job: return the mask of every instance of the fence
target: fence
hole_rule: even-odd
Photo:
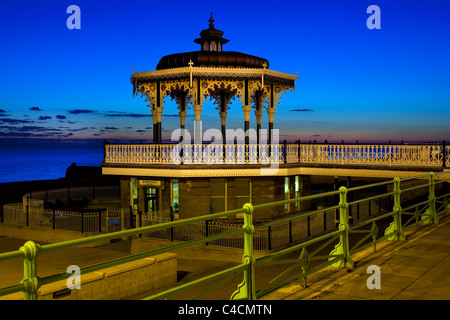
[[[4,222],[27,226],[35,226],[86,233],[114,232],[127,229],[150,226],[174,221],[171,208],[153,212],[139,212],[137,216],[131,213],[129,208],[108,208],[104,211],[90,212],[79,212],[65,211],[28,206],[19,203],[4,205]],[[323,234],[327,232],[337,230],[338,207],[329,208],[323,205],[314,214],[275,225],[255,224],[257,228],[253,236],[254,250],[270,250]],[[357,189],[348,197],[352,201],[348,209],[350,224],[355,224],[388,212],[393,204],[393,194],[380,197],[385,189],[383,184]],[[177,227],[144,234],[143,236],[174,241],[189,241],[204,237],[212,236],[239,229],[243,226],[238,223],[228,223],[220,219],[215,221],[209,220],[187,224]],[[205,245],[219,246],[242,249],[244,245],[243,235],[239,235],[229,238],[223,238],[205,243]],[[330,202],[329,198],[333,198],[328,191],[322,198],[329,200],[324,203]],[[416,190],[422,188],[418,186],[410,190]]]
[[[446,162],[450,151],[450,147],[444,140],[442,144],[402,145],[336,144],[304,144],[299,141],[287,144],[285,140],[283,144],[266,145],[262,144],[220,144],[216,143],[206,144],[106,144],[104,151],[104,162],[112,164],[126,163],[134,164],[239,164],[298,163],[321,163],[349,165],[384,165],[389,166],[396,165],[446,167]]]
[[[166,299],[175,297],[178,293],[208,285],[206,289],[202,288],[199,293],[195,293],[194,298],[200,298],[239,276],[243,276],[243,280],[231,295],[231,299],[257,299],[294,281],[302,280],[306,287],[308,276],[329,266],[355,268],[352,254],[370,246],[376,250],[377,243],[383,240],[393,241],[406,240],[404,231],[406,228],[424,226],[433,223],[438,223],[441,215],[446,216],[450,209],[450,193],[447,188],[450,178],[444,179],[448,172],[437,174],[432,173],[405,179],[397,179],[348,189],[343,187],[336,191],[302,197],[294,199],[258,205],[245,204],[243,208],[192,218],[164,223],[80,239],[40,246],[30,240],[18,250],[0,254],[0,261],[20,258],[24,258],[24,278],[19,284],[0,289],[0,296],[22,291],[27,299],[37,299],[37,291],[41,285],[67,279],[71,274],[64,273],[41,277],[37,277],[37,257],[50,251],[135,235],[160,231],[200,222],[233,216],[244,212],[244,224],[241,228],[180,243],[81,268],[80,272],[84,274],[163,253],[170,252],[194,245],[242,235],[244,243],[242,263],[179,286],[173,287],[145,299]],[[271,226],[277,226],[296,221],[335,209],[339,211],[339,225],[337,229],[280,250],[276,250],[258,259],[254,256],[253,239],[256,230]],[[253,213],[260,210],[335,195],[339,196],[339,203],[326,208],[296,215],[289,216],[258,225],[253,225]],[[393,208],[388,212],[350,226],[349,221],[349,207],[368,201],[393,196]],[[359,190],[382,186],[393,187],[385,193],[368,198],[349,201],[348,195]],[[406,205],[402,201],[401,194],[424,187],[428,189],[428,198]],[[276,265],[288,266],[285,270],[267,282],[257,284],[256,279],[260,272],[266,272],[267,268]],[[423,184],[401,189],[401,184],[411,179],[422,179]],[[380,231],[386,219],[391,220],[380,237]],[[440,194],[435,193],[437,184],[442,186]],[[439,174],[441,180],[434,181]],[[403,223],[405,216],[407,221]],[[290,257],[293,253],[295,258]]]
[[[3,222],[9,224],[27,226],[34,226],[61,230],[74,231],[84,233],[91,233],[112,232],[129,228],[133,226],[133,220],[129,213],[129,209],[108,208],[102,211],[88,212],[82,212],[67,211],[52,209],[45,209],[41,207],[24,206],[22,203],[15,203],[13,204],[7,204],[3,205]]]
[[[307,215],[299,219],[282,223],[276,225],[254,224],[257,228],[253,236],[253,244],[254,250],[269,250],[320,235],[337,229],[338,209],[337,207],[330,208],[325,206],[320,206],[320,210],[311,215]],[[174,241],[189,241],[204,237],[212,236],[242,228],[242,223],[237,223],[225,222],[221,219],[217,220],[209,220],[187,224],[177,227],[144,234],[143,236]],[[363,201],[357,201],[353,204],[349,206],[349,214],[351,223],[357,223],[378,215],[389,212],[389,206],[392,206],[393,201],[392,197],[376,198],[372,198],[374,192],[369,190],[360,190],[357,195],[362,199],[367,198]],[[151,213],[143,213],[138,215],[136,225],[138,227],[150,226],[174,221],[170,209]],[[204,243],[206,245],[219,246],[242,249],[244,245],[243,235],[239,235],[228,238],[223,238],[213,241]],[[371,195],[365,198],[364,195]],[[293,215],[298,215],[298,212]]]

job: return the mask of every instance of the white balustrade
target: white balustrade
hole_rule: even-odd
[[[358,144],[354,145],[340,144],[286,144],[286,148],[281,144],[268,145],[244,144],[212,144],[149,144],[117,145],[109,144],[105,145],[105,163],[116,164],[195,164],[206,165],[229,164],[259,164],[282,163],[299,163],[335,164],[382,165],[394,166],[398,165],[409,166],[442,166],[443,160],[442,145],[368,145]],[[446,151],[450,152],[447,146]]]

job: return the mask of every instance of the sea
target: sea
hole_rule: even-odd
[[[73,162],[80,166],[100,166],[103,160],[103,146],[64,146],[60,145],[50,146],[19,146],[0,147],[0,183],[17,182],[39,180],[47,180],[63,178],[65,177],[66,170]]]

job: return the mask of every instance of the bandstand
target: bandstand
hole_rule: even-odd
[[[269,69],[269,60],[239,52],[222,50],[229,40],[222,37],[223,32],[214,28],[214,20],[211,13],[209,28],[200,32],[200,37],[193,41],[201,46],[199,51],[170,54],[161,58],[155,71],[132,72],[133,95],[143,97],[148,104],[153,121],[153,144],[106,145],[103,174],[121,175],[122,207],[131,206],[134,212],[150,212],[163,217],[169,209],[179,218],[184,218],[238,208],[248,201],[257,204],[299,196],[304,182],[303,177],[279,168],[298,161],[298,144],[279,144],[279,132],[274,126],[274,116],[283,94],[294,90],[297,76]],[[171,143],[162,143],[164,103],[169,98],[176,102],[180,126]],[[221,128],[212,130],[206,139],[202,132],[202,110],[207,99],[213,101],[221,121]],[[241,128],[227,128],[227,116],[232,100],[237,100],[242,106],[243,120]],[[298,209],[294,204],[280,211],[263,213],[254,219],[268,220]],[[186,130],[186,117],[192,111],[195,117],[193,135]],[[250,128],[250,116],[253,109],[256,120],[256,128]],[[262,122],[267,120],[267,129],[262,129]]]
[[[237,98],[241,102],[244,117],[243,126],[244,131],[249,130],[250,114],[253,108],[257,122],[256,132],[260,132],[264,107],[268,116],[268,142],[272,139],[271,134],[273,127],[275,111],[282,93],[294,89],[297,76],[270,70],[268,60],[243,53],[231,51],[223,51],[223,47],[229,40],[222,38],[223,32],[214,28],[213,19],[211,14],[209,28],[202,31],[199,38],[193,41],[201,46],[200,51],[173,54],[162,57],[157,66],[156,71],[140,72],[133,73],[131,79],[134,94],[139,94],[148,101],[153,121],[153,143],[161,144],[162,118],[164,107],[164,99],[169,97],[176,102],[179,111],[180,125],[181,130],[185,128],[186,115],[191,105],[195,116],[196,126],[200,125],[203,104],[208,98],[213,100],[221,120],[221,131],[224,143],[226,139],[226,125],[227,113],[231,100]],[[201,130],[196,130],[198,135]],[[260,138],[258,133],[258,144]]]

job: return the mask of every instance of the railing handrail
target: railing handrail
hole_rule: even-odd
[[[292,164],[297,163],[331,163],[346,164],[395,165],[445,167],[450,148],[445,142],[441,144],[344,144],[290,143],[258,144],[252,141],[248,143],[188,143],[178,144],[174,143],[162,144],[105,144],[104,151],[104,163],[157,164],[209,164],[255,164],[278,163]]]
[[[21,284],[0,289],[0,295],[23,291],[26,299],[36,299],[38,286],[67,278],[69,274],[59,274],[39,279],[36,272],[37,255],[47,252],[135,235],[184,225],[244,213],[244,224],[242,228],[165,247],[85,267],[81,270],[89,272],[109,266],[117,265],[142,258],[233,235],[244,234],[244,262],[250,269],[243,267],[245,291],[242,286],[233,294],[232,298],[247,298],[252,299],[257,297],[254,285],[254,271],[255,261],[261,263],[269,259],[299,248],[305,249],[307,245],[330,238],[327,244],[336,237],[340,238],[340,242],[328,257],[328,261],[321,266],[336,265],[342,266],[344,262],[352,268],[352,262],[347,238],[349,232],[356,232],[357,228],[390,216],[394,217],[394,221],[386,230],[383,239],[393,239],[397,240],[402,238],[402,226],[400,217],[403,212],[400,205],[400,183],[411,179],[402,179],[396,178],[389,181],[348,189],[343,187],[336,191],[258,205],[245,204],[242,208],[196,217],[128,230],[51,244],[38,245],[30,241],[18,250],[0,254],[0,261],[18,258],[24,258],[25,277]],[[253,253],[253,233],[255,229],[265,226],[283,223],[322,212],[332,207],[340,210],[340,223],[339,230],[312,239],[294,246],[290,249],[271,253],[268,258],[256,260]],[[394,191],[377,196],[379,197],[394,194],[394,207],[393,211],[351,227],[348,224],[348,214],[347,209],[351,202],[347,202],[347,193],[354,191],[389,184],[394,184]],[[326,208],[282,218],[260,225],[253,225],[252,218],[254,211],[291,203],[297,201],[301,202],[331,195],[341,195],[339,204]],[[428,204],[427,212],[422,215],[422,220],[426,221],[437,222],[436,211],[436,198],[434,194],[434,176],[444,173],[437,173],[429,172],[427,184],[430,192],[428,200],[415,205],[417,209],[419,205]],[[306,276],[310,274],[304,270],[309,266],[306,259],[302,265],[304,275],[296,276],[295,281],[303,277],[306,284]],[[447,210],[449,200],[446,194],[442,209]],[[259,294],[265,293],[276,288],[265,288]],[[421,175],[417,178],[423,178],[428,175]],[[368,236],[373,235],[370,230]],[[311,254],[317,253],[318,249]],[[368,230],[361,230],[362,233]]]

